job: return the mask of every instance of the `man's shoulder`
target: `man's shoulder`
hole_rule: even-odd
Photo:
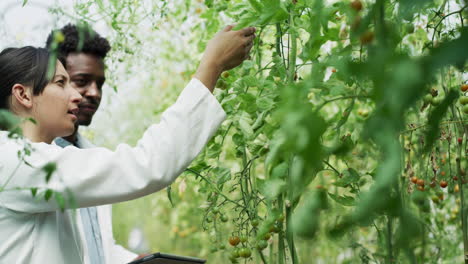
[[[97,146],[92,143],[85,137],[78,132],[77,134],[76,143],[77,147],[82,148],[93,148]]]

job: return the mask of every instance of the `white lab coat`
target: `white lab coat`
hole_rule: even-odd
[[[86,251],[83,247],[75,209],[60,212],[59,207],[53,198],[46,202],[43,198],[33,198],[28,188],[39,187],[39,193],[48,188],[66,194],[70,189],[78,207],[97,206],[131,200],[153,193],[166,187],[176,179],[199,153],[216,131],[226,116],[220,105],[211,93],[200,81],[193,79],[187,86],[174,104],[163,113],[160,123],[150,126],[134,148],[122,143],[113,151],[103,148],[81,149],[74,147],[61,148],[57,146],[44,143],[30,143],[35,150],[25,159],[31,166],[19,161],[17,151],[23,149],[24,141],[8,140],[6,132],[0,132],[0,186],[4,185],[9,176],[14,173],[4,191],[0,193],[0,263],[38,263],[43,262],[53,264],[74,263],[88,263]],[[48,183],[44,183],[45,174],[41,167],[50,162],[57,163],[57,169]]]
[[[98,220],[102,241],[103,251],[106,263],[104,264],[126,263],[130,262],[136,258],[138,255],[130,251],[120,245],[116,244],[115,240],[113,236],[112,221],[112,205],[107,205],[96,206],[97,210]],[[79,148],[84,149],[94,148],[97,147],[83,137],[77,132],[76,144]],[[87,257],[88,251],[86,241],[84,238],[83,221],[77,221],[77,225],[81,238],[83,248],[84,256]],[[76,210],[77,219],[81,219],[80,211]]]

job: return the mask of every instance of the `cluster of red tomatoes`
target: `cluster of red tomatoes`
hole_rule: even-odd
[[[252,227],[259,230],[255,239],[254,247],[252,247],[260,252],[267,248],[269,244],[271,238],[275,233],[279,233],[282,229],[282,224],[284,220],[284,214],[280,214],[273,220],[276,220],[272,223],[268,220],[262,221],[261,225],[259,219],[253,219],[251,222]],[[234,235],[228,238],[229,243],[234,249],[230,252],[229,258],[232,263],[238,263],[238,259],[242,258],[246,259],[252,257],[252,250],[249,246],[250,242],[248,237],[244,235],[238,236],[239,235]],[[261,230],[266,230],[266,232],[262,232]]]

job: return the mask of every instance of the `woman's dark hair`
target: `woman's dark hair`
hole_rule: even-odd
[[[11,95],[13,85],[18,84],[26,85],[32,87],[34,96],[42,93],[49,80],[47,77],[50,53],[47,49],[28,46],[20,48],[8,48],[3,50],[0,54],[0,109],[9,109],[8,100]]]

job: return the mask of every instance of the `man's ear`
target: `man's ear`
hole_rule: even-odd
[[[16,99],[17,103],[28,109],[32,108],[33,104],[32,97],[32,93],[31,88],[28,87],[21,84],[14,84],[12,88],[12,99]]]

